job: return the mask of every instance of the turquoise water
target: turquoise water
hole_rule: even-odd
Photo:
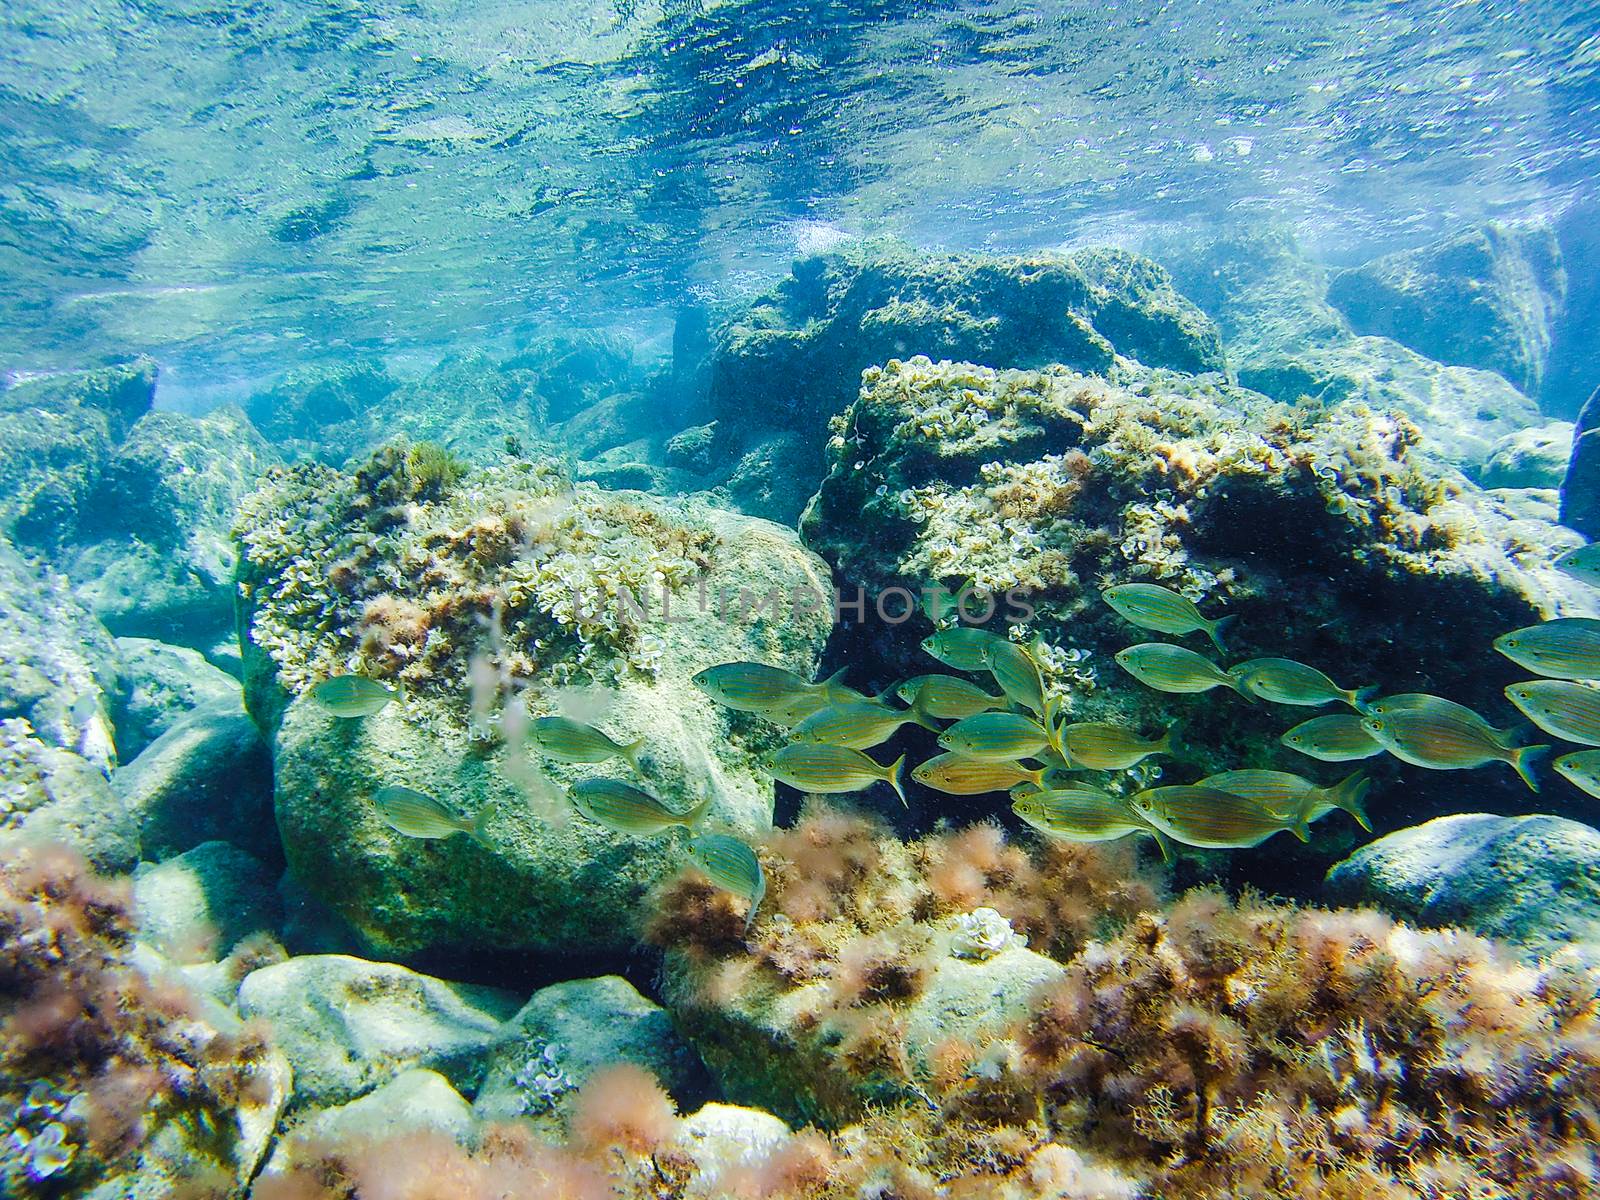
[[[17,0],[0,7],[0,1200],[1579,1200],[1600,1190],[1600,302],[1600,8],[1563,3],[888,3]]]

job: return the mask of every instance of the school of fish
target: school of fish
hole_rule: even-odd
[[[1290,772],[1250,768],[1218,772],[1195,782],[1132,789],[1073,778],[1077,772],[1118,773],[1177,750],[1175,729],[1151,737],[1114,723],[1068,721],[1064,696],[1048,690],[1037,650],[980,628],[951,624],[920,643],[928,655],[951,670],[988,677],[996,691],[958,674],[923,673],[870,696],[846,685],[843,670],[818,683],[762,662],[727,662],[696,673],[692,684],[722,707],[758,716],[786,730],[788,740],[760,761],[772,778],[808,793],[845,794],[886,782],[905,805],[905,755],[883,764],[868,753],[910,724],[934,732],[940,752],[914,767],[910,776],[925,787],[956,797],[1008,791],[1014,815],[1046,838],[1086,843],[1149,836],[1170,862],[1174,843],[1216,850],[1257,846],[1281,831],[1309,841],[1311,823],[1340,810],[1371,832],[1365,801],[1371,780],[1358,771],[1329,786]],[[1504,762],[1537,791],[1534,763],[1552,747],[1520,744],[1519,727],[1499,728],[1473,709],[1425,692],[1380,696],[1376,687],[1344,688],[1317,668],[1287,658],[1255,657],[1225,668],[1198,652],[1167,642],[1143,642],[1116,652],[1114,661],[1142,684],[1161,692],[1190,695],[1224,687],[1246,700],[1312,709],[1340,703],[1350,710],[1314,716],[1285,731],[1280,744],[1312,759],[1338,764],[1386,754],[1425,769],[1456,770]],[[1549,736],[1587,747],[1555,758],[1554,770],[1592,796],[1600,793],[1600,620],[1565,617],[1508,632],[1494,641],[1496,651],[1539,677],[1506,687],[1506,700]],[[684,827],[683,858],[715,885],[745,900],[747,929],[765,896],[766,880],[755,850],[736,836],[699,830],[711,808],[710,795],[681,814],[635,783],[601,776],[573,784],[568,793],[574,812],[621,835],[647,839]],[[1175,637],[1202,632],[1220,654],[1232,617],[1207,618],[1191,600],[1158,584],[1108,586],[1101,595],[1108,606],[1134,626]],[[487,810],[469,818],[424,792],[396,784],[377,789],[371,800],[382,821],[407,838],[440,839],[459,833],[489,847]],[[618,760],[639,776],[645,738],[626,743],[587,723],[554,714],[533,719],[527,738],[542,755],[560,762],[597,764]],[[337,719],[372,717],[405,696],[380,681],[341,674],[315,684],[309,696]],[[1560,556],[1554,566],[1600,588],[1600,550],[1587,546]]]

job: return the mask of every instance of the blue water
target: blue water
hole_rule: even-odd
[[[1317,255],[1345,264],[1481,219],[1551,218],[1595,204],[1600,56],[1592,7],[1552,2],[1215,4],[795,3],[50,3],[19,0],[0,14],[0,356],[11,371],[54,370],[142,350],[159,355],[170,400],[308,361],[372,352],[430,355],[471,344],[505,348],[550,325],[615,326],[652,345],[664,339],[673,311],[691,297],[732,300],[768,283],[795,253],[841,235],[894,234],[927,248],[1011,251],[1091,241],[1138,245],[1155,232],[1286,222]]]

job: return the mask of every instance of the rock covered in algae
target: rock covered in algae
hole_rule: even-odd
[[[1552,421],[1519,430],[1501,439],[1493,448],[1480,476],[1480,482],[1487,488],[1526,488],[1555,489],[1561,486],[1569,459],[1574,435],[1574,423],[1563,421]]]
[[[100,870],[116,871],[129,869],[139,858],[139,828],[137,820],[97,768],[82,757],[38,738],[25,718],[0,719],[0,848],[11,854],[20,846],[57,842],[70,846]]]
[[[1454,925],[1519,944],[1542,958],[1573,951],[1590,963],[1600,965],[1600,832],[1582,823],[1554,815],[1503,816],[1460,812],[1392,833],[1368,845],[1328,871],[1327,890],[1340,903],[1377,905],[1406,920],[1429,926]]]
[[[1560,509],[1562,522],[1592,540],[1600,537],[1600,436],[1592,436],[1600,426],[1600,388],[1596,388],[1584,405],[1575,426],[1574,438],[1568,465],[1561,487]]]
[[[31,380],[0,391],[0,486],[0,533],[35,549],[53,547],[76,537],[86,505],[112,453],[154,401],[156,365],[147,358],[132,363]]]
[[[1552,229],[1543,225],[1517,227],[1493,223],[1461,230],[1423,247],[1393,253],[1333,274],[1327,299],[1344,312],[1358,332],[1390,337],[1440,362],[1495,371],[1528,395],[1538,394],[1550,348],[1552,327],[1564,307],[1567,283],[1560,247]]]
[[[1329,271],[1306,256],[1287,229],[1269,228],[1225,232],[1212,239],[1168,244],[1155,252],[1183,290],[1219,323],[1231,363],[1241,383],[1287,403],[1306,398],[1329,405],[1353,402],[1399,412],[1430,432],[1430,452],[1469,471],[1480,468],[1500,439],[1541,420],[1537,406],[1502,375],[1462,359],[1426,357],[1425,347],[1366,327],[1359,337],[1343,313],[1329,302]]]
[[[242,516],[248,703],[274,734],[277,817],[291,871],[379,951],[404,955],[435,946],[461,950],[517,948],[597,954],[624,951],[635,942],[648,887],[683,866],[679,830],[648,840],[617,834],[573,815],[558,785],[599,774],[631,779],[680,812],[711,795],[710,825],[749,836],[770,826],[772,788],[755,763],[771,735],[731,721],[690,683],[693,673],[718,662],[756,659],[811,675],[832,618],[825,607],[791,607],[790,590],[825,592],[827,571],[788,530],[707,507],[570,484],[548,468],[512,463],[448,481],[418,474],[406,451],[393,449],[348,474],[309,464],[271,477]],[[594,721],[622,742],[645,738],[640,778],[618,761],[589,768],[540,762],[524,736],[525,717],[558,711]],[[422,842],[403,837],[380,820],[369,797],[390,783],[420,789],[469,817],[484,813],[483,838]],[[352,671],[404,686],[406,699],[363,721],[336,719],[303,695],[321,677]]]
[[[1152,730],[1177,723],[1184,743],[1170,781],[1187,782],[1228,766],[1276,766],[1332,783],[1336,777],[1278,745],[1276,737],[1306,714],[1233,699],[1167,697],[1141,688],[1111,661],[1116,650],[1150,638],[1104,606],[1099,593],[1109,584],[1146,580],[1196,598],[1207,615],[1237,614],[1225,663],[1260,655],[1295,657],[1362,686],[1438,692],[1500,716],[1502,687],[1516,676],[1490,649],[1494,636],[1547,615],[1590,613],[1595,597],[1549,564],[1575,535],[1482,489],[1425,453],[1427,434],[1402,416],[1357,405],[1291,407],[1219,380],[1125,366],[1102,378],[1065,369],[1004,371],[917,358],[867,370],[859,400],[834,422],[829,474],[801,522],[806,541],[834,565],[842,583],[881,594],[891,587],[970,586],[994,596],[1021,588],[1034,612],[1022,633],[1045,635],[1047,676],[1068,694],[1068,711],[1086,720],[1118,719]],[[916,645],[928,626],[916,620],[895,629],[907,674],[927,667]],[[1408,787],[1437,787],[1437,804],[1455,804],[1442,782],[1409,778]]]
[[[966,359],[999,367],[1065,363],[1084,370],[1106,370],[1118,354],[1155,365],[1199,372],[1224,369],[1218,331],[1199,309],[1176,292],[1163,269],[1136,255],[1113,249],[1019,257],[922,254],[896,242],[862,242],[794,263],[792,275],[719,331],[710,367],[709,402],[729,458],[785,429],[799,434],[801,461],[818,443],[826,421],[852,400],[864,368],[915,353]],[[743,504],[748,490],[759,511],[791,520],[794,514],[761,507],[760,485],[749,479],[729,491]],[[805,381],[774,402],[774,381]],[[795,456],[784,455],[784,470],[792,468]]]
[[[148,636],[205,648],[231,623],[234,558],[231,529],[234,510],[265,469],[279,458],[238,407],[227,405],[198,418],[171,412],[147,412],[108,459],[79,517],[77,541],[57,554],[79,597],[118,635]]]

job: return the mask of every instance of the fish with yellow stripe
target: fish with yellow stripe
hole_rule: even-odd
[[[767,890],[766,878],[758,857],[747,844],[729,835],[712,833],[692,838],[683,846],[683,853],[691,865],[698,870],[715,886],[745,899],[748,904],[744,929],[749,929],[755,918]]]
[[[1047,711],[1041,672],[1037,661],[1030,650],[1008,640],[996,638],[985,648],[985,666],[1007,697],[1013,702],[1041,716]]]
[[[1237,679],[1203,656],[1185,648],[1163,643],[1142,643],[1119,651],[1113,656],[1116,662],[1141,682],[1158,691],[1176,694],[1201,693],[1222,685],[1234,690],[1248,699],[1252,696]]]
[[[529,739],[548,757],[565,762],[591,764],[605,762],[612,758],[621,758],[636,771],[640,769],[638,755],[645,743],[644,737],[629,743],[620,743],[596,727],[562,716],[542,716],[531,721],[528,733]]]
[[[1170,862],[1172,857],[1171,846],[1165,834],[1132,808],[1127,801],[1094,789],[1073,787],[1069,788],[1034,791],[1013,797],[1012,811],[1027,824],[1049,838],[1077,842],[1113,841],[1135,834],[1145,834],[1155,839],[1165,859]]]
[[[817,742],[788,744],[768,754],[761,760],[763,768],[775,779],[806,792],[821,794],[839,794],[862,790],[877,782],[886,782],[893,788],[904,804],[908,803],[902,784],[905,755],[886,767],[859,750]]]
[[[1005,641],[987,630],[966,626],[956,626],[939,631],[923,640],[920,645],[933,658],[957,670],[980,671],[988,668],[987,656],[991,644]]]
[[[637,836],[653,836],[675,826],[691,828],[701,820],[709,809],[711,801],[708,796],[685,813],[675,813],[656,797],[628,783],[608,778],[595,778],[578,782],[569,789],[569,796],[578,812],[588,819],[616,832]]]
[[[986,712],[966,718],[945,729],[938,739],[940,748],[974,759],[1008,761],[1033,756],[1050,745],[1050,739],[1045,729],[1036,721],[1020,713],[1004,712]]]
[[[1334,713],[1307,720],[1287,731],[1279,738],[1282,744],[1310,757],[1329,762],[1351,761],[1373,757],[1384,752],[1383,747],[1362,727],[1362,717],[1354,713]]]
[[[317,703],[333,715],[343,719],[355,719],[374,715],[393,701],[401,698],[401,692],[378,681],[360,675],[344,674],[325,679],[312,686],[308,694]]]
[[[1523,668],[1545,677],[1573,680],[1600,680],[1600,619],[1571,617],[1555,619],[1500,635],[1493,643],[1496,650]]]
[[[1294,706],[1316,707],[1339,701],[1359,710],[1361,703],[1377,693],[1375,686],[1351,689],[1341,688],[1328,676],[1318,669],[1292,659],[1267,657],[1247,660],[1230,668],[1228,674],[1239,681],[1240,689],[1270,702]]]
[[[949,795],[976,795],[1006,791],[1024,782],[1043,788],[1048,767],[1029,768],[1017,763],[979,760],[947,752],[924,761],[912,771],[912,778],[925,786]]]
[[[784,724],[792,724],[829,704],[865,699],[861,694],[841,683],[847,668],[843,668],[822,682],[813,683],[788,670],[757,662],[740,661],[721,664],[703,670],[691,677],[693,685],[716,702],[733,710],[753,713]]]
[[[1531,790],[1539,791],[1539,784],[1532,771],[1533,761],[1551,748],[1547,745],[1510,747],[1496,740],[1484,727],[1483,719],[1469,720],[1445,709],[1417,708],[1397,710],[1364,718],[1363,727],[1389,752],[1403,761],[1423,768],[1444,770],[1469,769],[1497,761],[1505,762],[1515,770]]]
[[[887,740],[907,724],[914,724],[935,731],[939,728],[927,716],[919,699],[907,710],[894,710],[873,699],[830,704],[809,715],[791,729],[792,740],[824,743],[862,750],[876,746]]]
[[[1175,840],[1197,847],[1225,849],[1254,847],[1280,832],[1287,831],[1303,842],[1309,841],[1308,825],[1303,815],[1274,813],[1256,801],[1214,788],[1192,785],[1171,785],[1141,791],[1130,798],[1130,806],[1154,826]]]
[[[1218,773],[1201,780],[1199,785],[1235,794],[1260,804],[1277,816],[1301,816],[1309,824],[1336,810],[1345,811],[1365,830],[1371,833],[1372,827],[1365,808],[1365,797],[1371,786],[1371,780],[1359,771],[1329,787],[1323,787],[1304,777],[1288,772],[1260,769],[1242,769]]]
[[[1181,636],[1196,631],[1203,631],[1212,642],[1219,653],[1226,653],[1221,636],[1222,630],[1236,619],[1231,615],[1212,620],[1205,618],[1193,601],[1170,589],[1156,584],[1130,583],[1110,587],[1102,590],[1102,597],[1108,606],[1133,624],[1160,632]]]
[[[993,695],[977,685],[956,676],[928,674],[914,677],[898,685],[895,691],[905,703],[919,705],[926,716],[937,719],[958,720],[984,712],[1007,708],[1009,701],[1004,693]]]
[[[405,786],[390,785],[379,789],[370,797],[380,816],[389,827],[409,838],[424,840],[442,839],[461,833],[485,846],[489,845],[483,833],[489,811],[487,806],[480,809],[475,819],[461,817],[447,805],[427,794]]]
[[[1111,723],[1099,722],[1084,722],[1064,726],[1060,731],[1062,744],[1071,763],[1096,770],[1122,770],[1131,768],[1150,755],[1174,753],[1175,741],[1174,731],[1169,730],[1156,739],[1144,739],[1132,730]]]
[[[1546,679],[1514,684],[1503,690],[1506,698],[1544,732],[1565,740],[1600,747],[1600,689],[1573,681]]]

